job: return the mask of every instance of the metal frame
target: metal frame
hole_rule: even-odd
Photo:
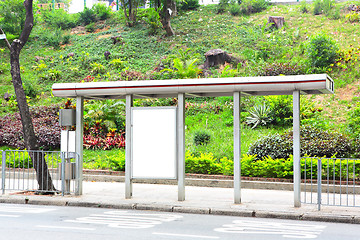
[[[133,106],[133,96],[131,95],[126,95],[126,128],[125,135],[126,133],[125,142],[126,140],[125,147],[125,198],[129,200],[132,196],[132,178],[131,180],[132,166],[131,162],[132,156],[132,148],[131,141],[132,143],[131,134],[131,126],[132,118],[131,109]]]
[[[293,168],[294,176],[293,174],[294,190],[294,207],[301,207],[301,190],[300,186],[301,180],[300,157],[300,102],[300,91],[294,91],[293,94]]]
[[[26,150],[6,150],[2,152],[2,169],[1,184],[2,194],[5,194],[5,190],[33,191],[61,193],[62,195],[67,194],[76,193],[76,181],[77,175],[75,174],[69,178],[68,187],[66,187],[67,181],[66,174],[71,174],[65,172],[65,167],[61,167],[65,165],[65,152],[58,151]],[[45,161],[47,161],[48,171],[49,175],[45,175],[52,178],[55,190],[39,190],[39,186],[37,180],[37,174],[34,166],[30,166],[31,154],[33,154],[46,156]],[[76,153],[71,153],[74,154],[79,155]]]
[[[178,127],[177,131],[178,145],[178,201],[185,201],[185,93],[189,96],[234,96],[234,102],[234,203],[241,203],[241,165],[240,158],[241,150],[240,103],[241,95],[293,95],[293,122],[294,130],[293,136],[294,146],[293,150],[294,156],[294,207],[301,207],[300,190],[300,94],[332,94],[334,91],[334,81],[326,74],[313,74],[311,75],[252,77],[216,78],[196,79],[158,80],[134,81],[101,82],[89,83],[58,83],[53,85],[53,92],[54,96],[63,97],[76,97],[78,102],[76,114],[77,126],[82,126],[83,98],[90,99],[126,99],[126,149],[125,178],[125,198],[129,199],[132,195],[131,162],[131,122],[132,118],[131,109],[133,105],[133,98],[145,98],[178,97]],[[78,167],[79,181],[77,185],[79,194],[82,194],[82,172],[79,171],[82,169],[82,130],[77,128],[77,151],[80,156],[78,160]]]
[[[169,106],[165,106],[163,107],[132,107],[131,110],[131,179],[160,179],[177,180],[178,178],[178,160],[177,153],[178,155],[177,147],[178,149],[177,134],[178,121],[177,116],[177,107]],[[174,154],[175,161],[174,164],[174,178],[158,177],[134,177],[133,173],[134,169],[133,161],[134,153],[134,147],[133,149],[134,143],[133,127],[134,115],[134,110],[138,110],[142,111],[144,110],[148,110],[150,109],[170,109],[175,110],[175,128],[174,132],[175,136],[175,148],[176,150]]]
[[[177,131],[178,153],[178,201],[184,201],[185,199],[185,94],[183,93],[179,93],[178,96],[178,112],[177,116],[178,120],[177,121],[178,126]]]
[[[84,98],[80,96],[76,98],[76,123],[75,142],[76,146],[75,147],[77,155],[78,153],[76,160],[76,174],[77,178],[76,181],[76,195],[82,195],[83,191],[83,126],[84,102]]]
[[[321,205],[333,206],[360,207],[360,184],[357,178],[360,170],[356,168],[356,164],[360,162],[360,159],[341,158],[301,157],[304,161],[304,169],[302,195],[303,196],[302,203],[309,204],[314,204],[318,205],[318,210],[321,210]],[[335,165],[339,164],[339,173],[337,170]],[[310,174],[309,178],[305,177]],[[306,164],[309,160],[310,164]],[[352,171],[348,170],[352,168]]]
[[[234,124],[233,128],[234,134],[233,132],[234,142],[234,203],[236,204],[240,204],[241,202],[241,124],[240,119],[241,107],[241,96],[240,92],[234,92],[233,101],[234,105],[233,106],[233,113],[234,117],[233,124]]]

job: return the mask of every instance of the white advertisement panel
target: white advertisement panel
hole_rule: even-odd
[[[177,179],[177,139],[176,135],[177,127],[177,107],[145,107],[143,108],[132,108],[132,178],[163,179]]]

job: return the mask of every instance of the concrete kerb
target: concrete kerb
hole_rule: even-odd
[[[293,191],[293,183],[285,182],[275,182],[255,181],[251,181],[241,180],[241,187],[251,189],[265,189],[280,190]],[[219,179],[212,179],[190,178],[185,178],[185,186],[209,187],[220,188],[233,188],[233,180]],[[84,174],[84,181],[93,182],[91,181],[100,182],[125,182],[125,176],[103,175],[96,175]],[[168,185],[177,185],[177,180],[153,179],[134,179],[133,183],[159,184]]]
[[[290,220],[316,221],[327,222],[345,223],[356,224],[360,224],[360,216],[330,214],[318,212],[285,212],[264,211],[241,209],[223,209],[219,208],[197,207],[173,205],[159,204],[129,203],[124,203],[114,204],[94,202],[88,202],[70,198],[62,199],[49,197],[52,199],[34,198],[33,196],[27,197],[12,196],[10,197],[0,197],[0,203],[13,204],[45,205],[54,206],[86,207],[122,209],[129,210],[145,210],[150,211],[171,212],[191,214],[206,214],[213,215],[234,216],[243,217],[266,218],[272,218]]]

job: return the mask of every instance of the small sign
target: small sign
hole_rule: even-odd
[[[2,39],[6,39],[6,35],[4,34],[0,34],[0,41]]]

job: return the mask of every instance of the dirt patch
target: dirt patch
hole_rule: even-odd
[[[113,34],[104,34],[106,35],[101,35],[96,38],[99,39],[109,38],[113,36]]]
[[[81,26],[78,26],[72,29],[71,30],[71,34],[84,34],[86,31],[85,27]]]
[[[360,85],[360,81],[358,81],[354,83],[343,88],[336,90],[336,97],[340,99],[340,100],[344,100],[348,101],[352,100],[352,99],[356,94],[359,90]]]

